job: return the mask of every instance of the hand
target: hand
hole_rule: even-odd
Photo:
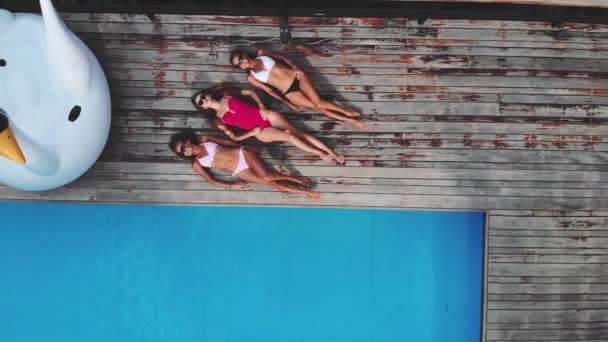
[[[238,182],[231,183],[229,186],[230,189],[244,189],[248,187],[248,183],[244,181],[236,181]]]
[[[297,80],[301,80],[304,75],[304,72],[302,70],[298,69],[296,69],[294,75]]]
[[[230,131],[226,131],[225,134],[230,138],[234,140],[236,135],[235,136],[234,132]]]
[[[267,120],[269,112],[269,110],[264,107],[260,107],[260,111],[259,109],[260,115],[261,115],[263,119]]]
[[[250,136],[255,136],[259,135],[262,131],[262,128],[258,126],[258,127],[255,128],[251,131],[252,135]]]

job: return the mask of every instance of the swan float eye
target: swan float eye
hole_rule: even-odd
[[[2,59],[0,59],[0,67],[5,67],[7,63],[6,64],[6,60]]]
[[[70,122],[74,122],[79,118],[81,111],[81,107],[77,105],[71,109],[68,119]]]

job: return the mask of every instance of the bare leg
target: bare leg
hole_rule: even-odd
[[[316,105],[303,91],[298,91],[287,94],[286,97],[293,103],[298,106],[316,110],[329,117],[337,120],[346,122],[355,125],[357,128],[364,129],[368,127],[358,119],[347,116],[339,112],[333,111],[321,106],[321,99],[317,96],[319,100]]]
[[[293,133],[311,144],[316,146],[322,150],[326,152],[336,161],[341,164],[345,162],[345,158],[344,155],[336,153],[335,151],[329,148],[324,144],[316,138],[300,130],[293,131]]]
[[[361,118],[361,113],[360,113],[348,108],[327,100],[323,99],[321,99],[321,106],[327,109],[338,112],[343,113],[348,116],[350,117],[357,118]]]
[[[344,155],[338,154],[316,138],[300,130],[291,124],[284,116],[277,112],[273,111],[269,111],[268,118],[273,127],[290,132],[311,145],[327,153],[334,159],[339,163],[344,163]]]
[[[242,171],[237,174],[238,177],[248,182],[269,185],[281,191],[292,193],[296,193],[305,195],[310,198],[318,199],[321,195],[317,193],[309,190],[302,189],[290,184],[281,183],[276,181],[269,181],[264,179],[255,173],[255,171],[251,168]]]
[[[290,175],[277,171],[266,168],[266,167],[258,154],[252,151],[245,150],[243,151],[245,159],[248,164],[254,171],[258,175],[264,179],[271,181],[288,181],[304,185],[310,184],[310,179],[305,177],[295,176]]]
[[[304,74],[299,81],[301,91],[314,103],[324,108],[335,112],[340,113],[349,117],[354,117],[358,118],[362,115],[355,111],[339,105],[332,102],[321,99],[321,98],[317,89],[310,78],[305,74]]]
[[[304,151],[314,154],[318,156],[324,160],[331,160],[332,158],[329,154],[309,144],[298,137],[292,133],[283,131],[279,129],[272,127],[264,128],[261,133],[256,136],[257,139],[263,142],[274,142],[278,141],[283,142],[287,142]]]

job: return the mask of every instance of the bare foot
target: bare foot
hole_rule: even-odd
[[[348,116],[354,118],[361,118],[362,116],[362,114],[353,110],[350,110],[347,115]]]
[[[339,154],[336,153],[332,151],[332,158],[339,164],[343,164],[345,161],[345,157],[343,155]]]
[[[353,125],[358,128],[362,130],[367,130],[368,128],[368,126],[364,123],[361,121],[357,121],[353,122]]]
[[[309,178],[301,176],[292,176],[295,178],[295,182],[301,185],[306,186],[310,185],[311,181]]]
[[[329,161],[333,160],[334,158],[330,155],[326,153],[321,153],[323,154],[319,154],[319,156],[322,160]]]
[[[307,192],[306,196],[309,198],[315,199],[319,199],[320,198],[320,194],[316,192],[310,191],[308,192]]]

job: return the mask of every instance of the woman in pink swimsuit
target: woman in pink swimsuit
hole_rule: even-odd
[[[190,128],[172,136],[169,146],[178,156],[192,160],[193,169],[210,183],[216,186],[227,188],[245,188],[248,182],[267,185],[271,186],[281,191],[302,194],[308,197],[318,199],[320,194],[301,187],[310,186],[310,180],[305,177],[292,176],[266,168],[258,154],[231,141],[210,135],[203,135],[199,136]],[[215,168],[230,171],[235,176],[246,182],[228,182],[215,179],[205,168]]]
[[[238,141],[253,137],[263,142],[287,142],[304,151],[315,154],[324,160],[334,160],[339,163],[344,163],[344,156],[338,154],[314,137],[300,130],[287,121],[279,112],[267,110],[254,90],[239,90],[240,95],[249,96],[257,102],[259,107],[252,106],[236,98],[228,96],[222,90],[213,88],[198,92],[191,99],[196,108],[212,119],[212,123],[220,130],[233,140]],[[235,134],[227,125],[237,127],[248,132],[240,135]]]

